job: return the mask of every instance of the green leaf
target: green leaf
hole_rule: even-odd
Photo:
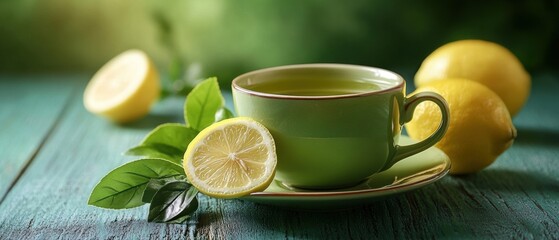
[[[148,218],[148,222],[167,222],[175,220],[185,221],[197,208],[197,201],[196,197],[198,190],[185,181],[169,182],[158,190],[153,198],[151,203]]]
[[[182,124],[172,123],[164,124],[157,127],[149,133],[139,145],[128,150],[125,154],[127,155],[142,156],[152,158],[162,158],[180,164],[187,147],[190,142],[198,133],[198,131],[192,129]]]
[[[233,118],[234,116],[234,114],[228,109],[224,107],[218,111],[215,116],[215,122],[218,122],[226,119]]]
[[[128,150],[125,154],[133,156],[141,156],[149,158],[161,158],[175,163],[180,164],[183,157],[183,152],[175,148],[164,145],[139,145]]]
[[[152,201],[153,197],[160,188],[167,184],[171,182],[181,181],[185,181],[185,180],[184,176],[176,176],[178,177],[173,177],[157,179],[151,179],[147,184],[142,196],[142,201],[145,203],[149,203]]]
[[[167,124],[162,124],[157,127],[148,134],[141,143],[141,145],[167,145],[178,149],[184,153],[187,147],[190,142],[199,132],[190,128],[185,125],[176,123],[165,123]]]
[[[139,159],[125,164],[113,170],[100,180],[100,181],[94,188],[88,200],[89,205],[105,208],[116,209],[121,209],[137,207],[143,205],[142,196],[148,182],[152,179],[181,176],[185,175],[183,168],[178,164],[162,159]]]
[[[217,78],[213,77],[205,80],[198,84],[188,95],[185,102],[184,109],[185,121],[192,129],[200,131],[215,122],[216,113],[222,109],[224,105],[224,100],[221,94],[217,80]]]

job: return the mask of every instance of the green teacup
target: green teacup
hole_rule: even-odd
[[[405,80],[397,74],[386,70],[371,67],[337,64],[304,64],[269,68],[246,73],[234,79],[232,83],[234,103],[238,115],[250,117],[261,123],[269,129],[275,140],[278,159],[276,171],[276,179],[287,185],[300,188],[319,189],[329,189],[345,187],[357,184],[376,173],[388,169],[399,160],[420,152],[432,146],[442,138],[448,126],[448,106],[440,95],[430,92],[424,92],[405,98]],[[438,105],[442,113],[442,120],[440,126],[429,138],[409,146],[399,146],[398,142],[403,124],[411,120],[415,107],[422,101],[431,101]]]

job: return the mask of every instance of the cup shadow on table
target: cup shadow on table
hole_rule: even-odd
[[[261,229],[264,234],[271,236],[285,236],[285,238],[324,239],[350,239],[352,234],[359,236],[356,230],[359,226],[367,228],[373,227],[374,222],[366,216],[372,212],[386,211],[383,206],[377,205],[362,206],[348,209],[329,211],[312,211],[292,209],[264,205],[253,203],[245,203],[254,205],[253,213],[243,213],[238,217],[249,226],[259,226],[254,229]],[[368,221],[366,226],[356,223],[360,221]]]

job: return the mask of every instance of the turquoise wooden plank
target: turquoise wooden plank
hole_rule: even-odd
[[[169,99],[161,103],[149,116],[134,124],[119,126],[87,113],[83,107],[81,92],[84,86],[81,82],[80,93],[73,96],[67,110],[63,112],[61,119],[32,162],[0,206],[0,238],[9,239],[29,238],[46,239],[56,238],[69,239],[104,239],[113,238],[148,239],[154,236],[167,235],[182,236],[188,233],[190,225],[175,225],[151,224],[146,221],[147,211],[146,207],[123,211],[105,210],[87,205],[87,200],[92,189],[102,176],[114,168],[133,158],[121,155],[125,150],[140,142],[146,133],[158,124],[165,122],[180,122],[182,118],[182,100]]]
[[[0,201],[19,174],[33,157],[52,128],[56,123],[59,116],[70,96],[76,89],[75,81],[71,81],[71,77],[32,77],[10,76],[2,75],[0,79],[0,127],[0,176]]]
[[[559,161],[559,125],[555,119],[559,118],[559,113],[553,104],[558,100],[554,93],[559,91],[559,75],[536,75],[532,95],[526,107],[514,121],[519,131],[519,136],[512,148],[500,157],[494,165],[477,174],[464,177],[446,177],[433,185],[366,206],[345,211],[325,212],[304,212],[265,206],[239,200],[222,200],[200,196],[200,207],[193,219],[182,225],[146,223],[147,207],[120,211],[105,210],[85,205],[89,193],[98,180],[110,170],[132,159],[119,154],[139,142],[150,129],[163,122],[182,122],[182,99],[170,99],[160,103],[148,117],[132,125],[118,126],[92,116],[83,109],[80,96],[74,96],[53,132],[25,172],[0,206],[0,231],[5,239],[31,238],[94,239],[167,239],[316,239],[433,238],[514,238],[559,239]]]

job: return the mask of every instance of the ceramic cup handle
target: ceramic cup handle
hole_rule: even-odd
[[[443,97],[436,93],[432,92],[421,92],[411,96],[405,100],[404,107],[404,112],[402,116],[403,124],[404,124],[412,120],[414,111],[418,104],[424,101],[430,101],[436,104],[440,108],[442,117],[439,126],[431,136],[419,142],[410,145],[402,146],[396,146],[396,150],[393,159],[386,164],[385,169],[387,169],[400,160],[423,151],[436,144],[444,135],[448,127],[449,121],[449,111],[448,106]]]

